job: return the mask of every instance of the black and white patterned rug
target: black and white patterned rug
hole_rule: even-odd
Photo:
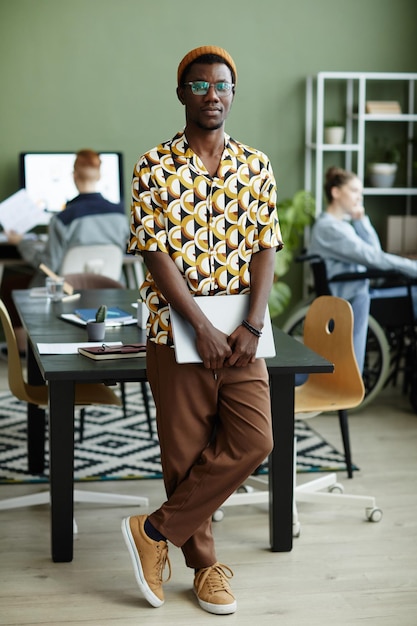
[[[127,394],[127,415],[125,419],[120,407],[89,407],[86,412],[83,444],[79,443],[77,429],[75,451],[75,481],[116,480],[126,480],[161,477],[160,453],[154,420],[155,410],[151,401],[151,409],[154,435],[150,436],[144,408],[143,399],[139,385],[129,384]],[[16,400],[10,393],[4,392],[0,394],[0,483],[31,483],[48,482],[48,471],[43,475],[28,475],[27,470],[26,404]],[[304,472],[337,471],[346,469],[343,455],[327,442],[305,422],[296,420],[297,454],[297,471]],[[78,411],[76,417],[76,427],[78,430]]]

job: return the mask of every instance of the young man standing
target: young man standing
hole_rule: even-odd
[[[264,360],[255,358],[273,278],[275,253],[282,245],[276,207],[276,184],[267,155],[230,138],[223,129],[234,98],[237,75],[235,63],[228,52],[216,46],[203,46],[189,52],[178,66],[177,97],[185,109],[186,129],[142,156],[135,167],[132,188],[130,253],[141,253],[149,271],[141,288],[141,294],[149,309],[147,356],[148,377],[155,401],[163,472],[167,498],[164,504],[150,515],[133,516],[123,520],[122,530],[134,567],[137,582],[146,599],[155,607],[163,604],[162,576],[168,557],[167,540],[182,549],[187,566],[194,570],[194,589],[200,606],[212,614],[227,614],[236,611],[236,602],[228,582],[232,575],[230,568],[217,562],[211,525],[211,515],[235,491],[269,454],[273,446],[268,375]],[[204,315],[194,300],[194,296],[221,297],[241,293],[250,293],[249,314],[229,337],[215,328]],[[197,348],[203,363],[178,364],[175,358],[168,302],[194,327]]]

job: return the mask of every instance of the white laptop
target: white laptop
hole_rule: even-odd
[[[207,317],[216,328],[229,335],[236,329],[247,316],[249,308],[249,294],[237,294],[239,295],[215,296],[197,296],[193,298]],[[177,363],[198,363],[202,361],[195,344],[195,333],[193,327],[170,306],[170,313],[176,359]],[[267,308],[262,333],[259,340],[256,358],[268,358],[276,355],[271,321],[268,309]]]

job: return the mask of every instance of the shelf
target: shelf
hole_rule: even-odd
[[[388,188],[376,187],[366,187],[362,189],[364,195],[372,195],[374,196],[379,195],[388,196],[386,195],[395,196],[412,196],[417,195],[417,188],[405,187],[392,187]]]
[[[364,114],[360,117],[367,122],[417,122],[417,114],[387,114],[383,115],[377,114]],[[359,116],[355,115],[353,119],[358,119]]]
[[[385,188],[366,187],[363,193],[367,196],[390,196],[402,197],[401,204],[404,204],[404,214],[411,214],[416,203],[412,198],[417,196],[417,187],[411,187],[414,175],[413,164],[416,159],[416,145],[412,140],[417,134],[417,73],[369,72],[321,72],[307,78],[306,97],[305,189],[312,192],[315,198],[317,215],[322,212],[324,203],[323,184],[326,164],[330,164],[331,160],[349,170],[354,170],[363,182],[367,171],[367,160],[370,156],[366,151],[367,143],[372,136],[383,134],[384,128],[371,127],[377,122],[384,125],[393,142],[401,138],[404,161],[402,165],[403,180],[411,186]],[[327,144],[323,142],[325,123],[330,117],[344,122],[346,130],[346,144]],[[366,113],[367,102],[379,102],[398,102],[403,113]]]
[[[323,71],[318,73],[318,77],[323,79],[354,80],[358,80],[362,79],[367,80],[381,80],[379,81],[400,80],[407,81],[412,80],[416,80],[416,74],[407,72],[400,73],[394,72],[351,72]]]
[[[345,144],[347,143],[339,144],[325,144],[307,143],[307,146],[312,149],[320,149],[324,151],[358,151],[362,148],[359,144]]]

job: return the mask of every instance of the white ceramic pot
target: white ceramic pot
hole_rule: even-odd
[[[324,128],[324,143],[329,144],[342,144],[344,140],[345,128],[342,126],[332,126]]]
[[[395,180],[397,169],[397,164],[387,163],[373,163],[368,165],[370,183],[372,187],[384,188],[388,188],[393,186]]]

